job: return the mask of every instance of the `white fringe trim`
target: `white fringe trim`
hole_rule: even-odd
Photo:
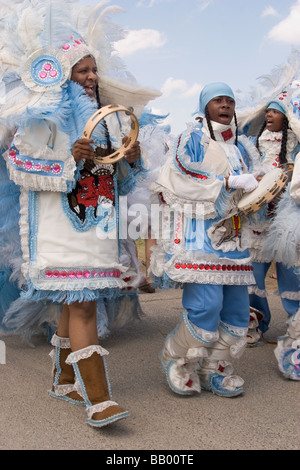
[[[113,406],[120,406],[116,402],[108,400],[108,401],[103,402],[92,406],[87,408],[87,413],[88,419],[91,419],[94,414],[98,412],[100,412],[100,413]]]
[[[70,339],[68,338],[64,338],[60,337],[55,334],[52,337],[51,341],[51,345],[55,347],[58,347],[62,349],[69,349],[70,347]]]
[[[92,345],[77,351],[72,352],[67,358],[66,361],[67,364],[71,365],[75,363],[77,363],[81,360],[90,358],[95,352],[101,356],[109,355],[108,351],[103,348],[99,345]]]

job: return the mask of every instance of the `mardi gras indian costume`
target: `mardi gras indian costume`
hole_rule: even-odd
[[[139,88],[129,74],[123,70],[123,65],[112,52],[111,41],[117,40],[117,28],[106,21],[106,15],[117,8],[105,8],[105,1],[93,11],[72,1],[61,4],[50,2],[18,2],[13,11],[8,7],[4,8],[3,21],[1,59],[3,69],[1,117],[7,139],[2,138],[3,146],[10,141],[9,151],[4,154],[10,178],[21,190],[20,198],[21,268],[19,274],[19,285],[26,285],[26,298],[31,301],[60,301],[90,300],[112,295],[115,290],[135,286],[137,280],[136,271],[130,270],[131,256],[116,235],[119,216],[119,197],[128,194],[135,186],[139,176],[147,166],[147,151],[142,149],[142,160],[132,168],[123,160],[115,165],[98,165],[76,164],[71,154],[72,144],[80,138],[85,124],[97,109],[96,101],[88,99],[81,86],[69,80],[71,67],[84,57],[91,54],[96,60],[99,76],[99,92],[102,105],[117,103],[133,108],[136,115],[141,116],[145,103],[159,95],[155,92]],[[126,133],[127,123],[123,123],[121,114],[118,119],[107,119],[106,126],[99,125],[92,136],[100,147],[107,148],[108,135],[114,148],[119,148],[121,139]],[[11,129],[18,129],[12,137]]]
[[[249,216],[250,244],[250,249],[253,259],[254,273],[256,284],[249,288],[250,294],[250,305],[254,308],[250,315],[248,341],[250,345],[259,344],[261,334],[269,328],[271,317],[265,285],[265,278],[272,261],[276,265],[278,289],[282,304],[288,318],[288,327],[286,335],[279,339],[275,352],[280,371],[288,378],[295,380],[300,380],[299,358],[300,332],[299,314],[300,284],[294,268],[299,264],[299,198],[296,193],[299,180],[300,123],[299,118],[299,81],[294,80],[298,73],[298,66],[299,60],[297,54],[291,56],[288,63],[281,67],[277,67],[276,73],[266,76],[261,84],[257,85],[257,89],[267,88],[266,93],[259,93],[260,99],[256,97],[249,101],[248,107],[242,111],[239,117],[240,124],[255,143],[260,152],[260,159],[254,171],[262,175],[272,172],[276,172],[279,168],[287,170],[290,182],[276,198],[257,212]],[[267,113],[270,109],[283,118],[282,130],[273,132],[266,128]],[[256,320],[262,318],[260,322]]]
[[[213,83],[206,86],[201,92],[199,111],[203,117],[201,124],[191,124],[176,140],[167,162],[153,188],[159,202],[162,216],[161,232],[151,260],[151,270],[158,284],[167,287],[183,284],[183,300],[184,312],[180,323],[167,338],[161,354],[161,363],[167,377],[168,383],[174,392],[187,396],[203,388],[222,396],[236,396],[243,392],[243,379],[232,374],[233,370],[230,360],[241,355],[244,347],[249,308],[247,286],[254,282],[250,257],[247,249],[248,243],[243,231],[243,220],[235,215],[237,202],[244,192],[238,188],[238,182],[249,181],[251,185],[257,183],[251,172],[253,157],[257,155],[254,146],[242,137],[237,140],[237,130],[234,118],[228,126],[211,120],[207,114],[207,105],[213,98],[221,96],[234,100],[234,93],[227,84]],[[226,189],[226,178],[231,186]]]
[[[1,141],[5,163],[1,160],[1,177],[5,182],[5,195],[11,204],[6,206],[6,200],[1,198],[1,254],[2,266],[0,280],[7,296],[6,283],[12,283],[11,302],[2,303],[6,327],[31,332],[45,325],[56,326],[54,305],[97,300],[100,306],[105,299],[118,297],[121,291],[135,286],[137,275],[130,251],[119,237],[120,198],[133,190],[138,179],[147,168],[147,153],[141,144],[142,158],[131,166],[123,159],[113,164],[92,163],[82,160],[76,164],[71,152],[74,143],[81,138],[85,124],[101,105],[117,104],[133,108],[136,116],[140,117],[147,102],[158,96],[158,92],[140,88],[113,52],[112,43],[120,37],[118,28],[107,21],[107,14],[120,9],[107,7],[103,1],[94,9],[73,1],[57,2],[27,1],[1,4],[0,57],[2,81],[1,86]],[[96,361],[107,352],[99,346],[92,346],[82,354],[71,354],[69,342],[54,335],[52,340],[55,350],[53,355],[55,370],[52,394],[73,401],[94,405],[89,395],[91,391],[78,362]],[[96,150],[102,155],[120,147],[130,125],[121,113],[97,125],[92,135]],[[70,80],[72,67],[86,56],[92,56],[97,64],[99,79],[98,100],[91,99],[80,85]],[[7,230],[14,226],[14,237],[8,237]],[[74,371],[80,388],[74,388]],[[104,386],[105,397],[109,396],[109,387]],[[93,424],[92,411],[88,419]],[[105,371],[102,366],[101,382]],[[108,422],[115,418],[109,415]],[[78,389],[83,396],[78,397]]]

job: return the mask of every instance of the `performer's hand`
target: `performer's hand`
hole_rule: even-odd
[[[227,183],[227,184],[229,188],[238,189],[244,189],[245,192],[250,192],[254,190],[258,185],[258,181],[257,180],[254,176],[253,174],[241,174],[243,175],[229,176]]]
[[[87,139],[83,138],[76,141],[72,149],[72,154],[77,164],[81,159],[93,160],[95,159],[94,151],[90,144],[95,142],[93,141],[95,140]]]
[[[140,144],[137,140],[130,148],[124,152],[124,157],[127,162],[127,163],[131,164],[135,162],[139,159],[141,155]],[[124,144],[128,138],[126,135],[123,139],[122,143]]]

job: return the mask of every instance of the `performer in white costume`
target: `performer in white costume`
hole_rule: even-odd
[[[166,287],[183,284],[183,302],[184,311],[180,323],[166,339],[160,358],[170,388],[178,394],[189,395],[204,389],[226,398],[243,394],[243,378],[234,375],[230,359],[240,357],[246,344],[245,338],[249,317],[249,303],[247,286],[254,282],[250,258],[247,247],[249,242],[244,238],[242,218],[235,216],[237,203],[244,192],[252,191],[258,184],[251,172],[253,164],[251,155],[258,156],[254,146],[244,138],[238,139],[235,117],[235,98],[232,90],[227,84],[218,82],[206,85],[200,95],[200,113],[204,117],[200,125],[190,125],[175,142],[174,149],[153,188],[159,199],[162,209],[163,229],[169,229],[170,237],[160,238],[152,254],[151,269],[157,284]]]
[[[117,27],[107,22],[107,14],[120,9],[106,6],[106,2],[102,2],[94,9],[73,1],[57,2],[26,0],[2,7],[1,39],[2,91],[1,122],[8,133],[13,131],[13,139],[4,155],[10,178],[20,189],[20,208],[19,227],[21,268],[16,270],[22,297],[16,301],[34,304],[42,321],[51,323],[53,303],[63,305],[56,334],[52,337],[54,370],[51,396],[86,406],[89,425],[101,427],[129,415],[111,397],[104,357],[108,353],[98,344],[97,315],[97,302],[102,299],[113,298],[123,289],[134,285],[136,273],[118,235],[119,213],[119,196],[128,194],[132,190],[147,164],[137,141],[118,163],[105,165],[94,161],[95,154],[106,155],[119,148],[126,137],[126,125],[121,116],[103,122],[97,126],[91,139],[82,139],[82,132],[87,121],[100,106],[117,103],[133,108],[138,117],[148,101],[158,96],[157,92],[138,87],[130,75],[123,71],[123,65],[113,53],[112,43],[117,39]]]
[[[271,314],[268,303],[265,282],[265,278],[272,261],[276,266],[278,289],[283,307],[288,317],[288,332],[284,338],[279,339],[275,352],[280,369],[286,377],[296,380],[300,379],[299,358],[297,352],[300,336],[299,321],[300,281],[295,272],[295,267],[298,261],[299,239],[297,227],[299,218],[299,211],[296,186],[299,179],[298,163],[300,147],[299,95],[299,82],[293,79],[298,71],[298,62],[297,57],[293,57],[291,63],[284,66],[277,78],[277,88],[272,81],[268,79],[269,89],[269,98],[267,103],[250,107],[239,116],[240,126],[244,128],[250,137],[255,143],[260,152],[260,161],[254,170],[262,175],[269,173],[275,168],[281,168],[288,172],[291,183],[270,203],[249,218],[252,239],[250,249],[253,259],[254,274],[256,281],[256,285],[249,288],[250,294],[250,305],[255,309],[253,315],[262,313],[263,319],[248,331],[248,344],[253,345],[259,344],[262,333],[269,329]],[[282,92],[278,93],[278,86],[282,86]]]

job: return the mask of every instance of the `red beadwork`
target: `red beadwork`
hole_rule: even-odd
[[[205,271],[203,270],[210,271],[208,270],[215,271],[235,271],[233,272],[239,271],[237,272],[244,271],[253,271],[253,267],[248,265],[247,266],[243,265],[217,265],[211,264],[213,265],[205,264],[193,264],[187,263],[189,264],[184,264],[176,263],[175,266],[176,269],[191,269]]]

